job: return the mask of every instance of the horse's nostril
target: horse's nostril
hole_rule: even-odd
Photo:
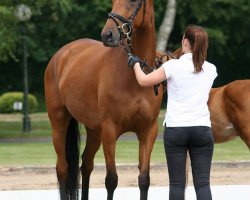
[[[112,39],[113,37],[113,35],[111,31],[108,31],[107,34],[107,39]]]
[[[111,30],[113,29],[108,29],[110,30],[103,31],[101,35],[104,46],[111,47],[115,47],[119,46],[119,37],[116,37],[116,34]]]

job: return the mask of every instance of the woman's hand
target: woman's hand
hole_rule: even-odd
[[[137,64],[137,62],[140,63],[141,63],[141,60],[136,56],[130,53],[128,53],[128,64],[129,68],[133,68],[136,62]]]

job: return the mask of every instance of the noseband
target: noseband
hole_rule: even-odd
[[[115,23],[118,30],[119,34],[120,43],[127,53],[132,53],[131,36],[132,36],[133,28],[133,21],[135,17],[138,13],[142,6],[142,5],[144,1],[144,9],[143,20],[142,25],[144,21],[145,11],[146,1],[144,0],[140,0],[131,16],[127,19],[120,15],[116,13],[112,13],[112,12],[108,14],[108,18],[111,18]],[[128,48],[127,49],[122,38],[122,35],[124,35],[127,43],[128,44]],[[122,22],[122,23],[121,27],[118,22],[118,20]]]

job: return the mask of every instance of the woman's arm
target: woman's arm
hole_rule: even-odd
[[[166,80],[165,70],[161,67],[153,71],[153,72],[146,75],[141,69],[139,62],[135,63],[134,68],[135,73],[137,81],[138,81],[139,85],[144,86],[142,87],[152,86],[161,82],[165,80]]]

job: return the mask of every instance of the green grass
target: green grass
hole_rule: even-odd
[[[56,155],[53,146],[51,142],[26,142],[24,143],[0,143],[0,166],[32,166],[36,165],[43,166],[54,165],[56,160]],[[215,150],[214,154],[213,161],[235,161],[250,160],[249,150],[246,146],[239,138],[235,140],[224,144],[219,144],[215,145]],[[138,142],[135,138],[135,140],[118,140],[117,144],[116,153],[116,163],[138,163]],[[156,140],[153,151],[151,157],[151,163],[165,163],[165,157],[162,140]],[[105,164],[104,160],[102,148],[100,148],[95,158],[95,163],[100,163]],[[83,140],[81,152],[83,152],[84,142]]]
[[[213,159],[217,161],[223,160],[230,161],[239,161],[246,160],[250,161],[250,152],[248,148],[244,142],[239,138],[235,138],[237,139],[221,144],[215,144],[214,156]]]
[[[25,166],[42,165],[40,166],[46,165],[50,165],[54,163],[55,163],[55,155],[56,157],[53,147],[54,146],[50,143],[41,143],[35,142],[33,143],[0,143],[0,165],[3,166]]]
[[[54,165],[55,163],[56,157],[52,143],[50,142],[51,138],[51,128],[46,113],[36,113],[30,115],[31,119],[32,131],[29,133],[22,133],[22,114],[0,115],[0,166],[5,166],[20,165],[24,166],[37,165]],[[213,160],[216,161],[231,161],[250,160],[250,152],[244,143],[239,138],[230,142],[215,145],[215,150]],[[137,139],[127,140],[121,139],[117,141],[116,156],[116,163],[138,163],[138,143]],[[158,139],[155,143],[151,158],[151,163],[165,163],[165,156],[162,141]],[[95,163],[104,163],[102,148],[100,148],[95,158]],[[162,110],[158,121],[159,133],[163,132],[162,122],[164,116],[164,112]],[[6,142],[6,139],[11,138],[14,140],[20,140],[23,142]],[[45,142],[38,139],[42,137],[46,137],[48,141]],[[33,138],[31,142],[27,142],[29,138]],[[84,146],[84,140],[82,143],[82,153]],[[84,136],[85,131],[83,127],[82,133]],[[1,142],[4,138],[5,142]]]
[[[42,137],[50,137],[52,132],[50,123],[47,116],[47,113],[34,113],[30,114],[31,122],[31,132],[27,133],[23,133],[22,130],[22,114],[18,113],[14,114],[0,114],[0,139],[3,138],[28,138],[33,137],[37,138]],[[163,110],[161,113],[158,121],[159,133],[163,133],[163,126],[162,126],[164,114],[163,116]],[[81,134],[85,134],[85,130],[82,126],[81,130]]]
[[[43,137],[51,135],[51,129],[50,124],[46,121],[33,121],[31,125],[31,129],[32,129],[31,133],[23,133],[22,130],[22,122],[0,122],[0,128],[1,126],[0,134],[0,138],[5,138],[24,137]]]
[[[51,128],[47,115],[47,113],[36,113],[30,114],[31,122],[31,132],[27,133],[23,133],[22,130],[22,114],[18,113],[16,114],[0,114],[0,139],[3,138],[14,138],[23,137],[21,138],[28,137],[41,137],[50,136],[51,134]]]

